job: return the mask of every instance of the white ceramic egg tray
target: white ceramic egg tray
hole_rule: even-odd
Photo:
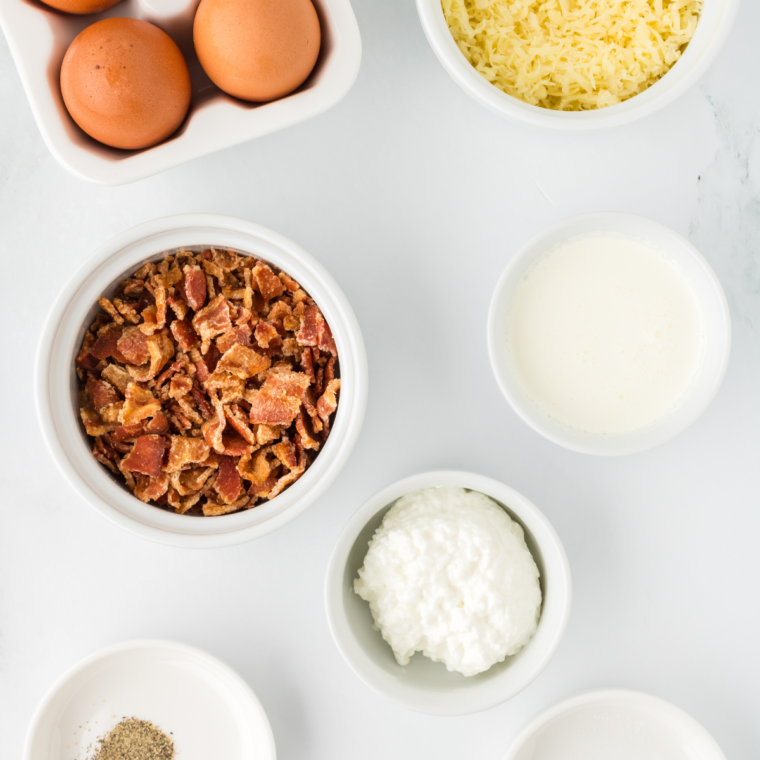
[[[37,124],[48,148],[61,165],[77,177],[103,185],[119,185],[142,179],[194,159],[276,131],[313,117],[335,105],[350,89],[358,73],[361,59],[361,40],[357,23],[348,0],[314,0],[322,28],[322,47],[315,69],[303,85],[291,95],[271,103],[257,104],[237,100],[220,91],[206,76],[195,55],[192,39],[192,23],[199,0],[124,0],[101,14],[78,16],[58,12],[36,0],[0,0],[0,23],[15,62]],[[139,151],[126,151],[110,148],[89,137],[71,119],[62,100],[59,83],[61,63],[71,41],[86,27],[104,17],[135,17],[154,23],[172,36],[181,49],[189,65],[193,88],[190,112],[176,134],[159,145]]]

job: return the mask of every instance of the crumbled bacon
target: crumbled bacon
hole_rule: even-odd
[[[140,473],[155,478],[160,478],[162,471],[162,464],[166,442],[164,437],[159,435],[143,435],[137,438],[131,451],[122,462],[122,467],[132,472]]]
[[[340,383],[335,342],[319,308],[294,279],[261,261],[228,250],[210,249],[201,252],[181,251],[166,256],[158,263],[147,263],[115,289],[112,297],[99,300],[101,309],[85,334],[75,365],[80,383],[80,416],[86,432],[94,438],[93,456],[126,484],[139,500],[184,514],[220,515],[254,507],[260,500],[274,498],[304,474],[329,434],[331,416],[336,412]]]

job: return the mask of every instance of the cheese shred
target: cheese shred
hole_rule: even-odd
[[[454,40],[471,65],[490,82],[505,92],[530,104],[554,110],[579,111],[607,107],[626,100],[650,87],[674,65],[693,36],[703,0],[441,0],[443,12]]]

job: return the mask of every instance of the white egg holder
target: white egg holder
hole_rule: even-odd
[[[348,0],[314,0],[322,30],[322,46],[315,69],[303,85],[287,97],[268,103],[249,103],[227,96],[210,81],[197,60],[192,43],[192,23],[199,0],[123,0],[103,13],[84,16],[65,14],[52,9],[37,0],[0,0],[0,25],[6,38],[34,116],[46,145],[59,163],[77,177],[102,185],[120,185],[148,177],[197,158],[288,127],[324,112],[341,100],[355,81],[361,61],[361,40],[357,23]],[[164,142],[150,148],[134,151],[114,149],[97,142],[82,131],[68,114],[61,96],[59,80],[62,60],[71,42],[84,28],[104,18],[125,16],[138,18],[154,23],[173,37],[187,59],[192,81],[192,100],[189,114],[176,133]]]

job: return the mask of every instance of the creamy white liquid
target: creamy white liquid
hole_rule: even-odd
[[[625,434],[650,425],[679,405],[701,362],[703,328],[699,305],[691,286],[681,272],[656,249],[631,239],[606,233],[569,239],[552,249],[532,266],[518,287],[507,318],[507,337],[514,373],[527,395],[550,416],[573,428],[599,434]]]

